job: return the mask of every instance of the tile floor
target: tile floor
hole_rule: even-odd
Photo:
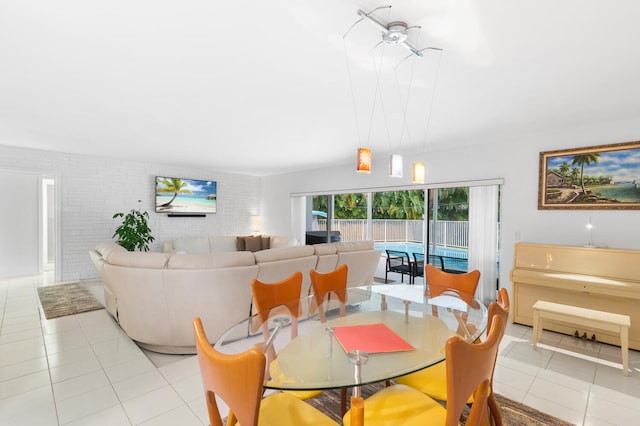
[[[169,356],[142,351],[126,337],[104,309],[46,321],[41,313],[35,287],[50,284],[50,275],[0,280],[0,425],[179,425],[183,426],[208,424],[197,363],[194,356]],[[530,346],[531,328],[510,323],[501,348],[495,375],[495,389],[498,393],[579,425],[619,425],[640,424],[640,352],[630,351],[630,375],[625,377],[621,374],[619,348],[544,331],[543,342],[535,353]],[[85,283],[101,299],[99,283]]]

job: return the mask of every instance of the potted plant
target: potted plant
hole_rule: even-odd
[[[117,237],[117,243],[129,251],[134,251],[137,249],[141,251],[149,251],[149,243],[153,242],[155,238],[151,234],[151,230],[148,225],[149,214],[145,211],[133,209],[126,214],[120,212],[113,215],[113,219],[122,217],[123,219],[121,224],[115,231],[112,237]]]

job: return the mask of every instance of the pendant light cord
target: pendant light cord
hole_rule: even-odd
[[[407,123],[407,116],[409,104],[410,95],[413,85],[413,79],[416,60],[414,55],[412,62],[409,80],[409,85],[406,100],[403,105],[402,99],[402,95],[400,83],[398,76],[397,68],[395,69],[395,73],[396,85],[398,89],[398,95],[400,99],[403,110],[403,119],[401,127],[400,138],[399,142],[400,150],[402,150],[402,144],[403,136],[406,131],[409,142],[410,140],[410,134],[409,129]],[[420,35],[419,33],[417,41],[419,45]]]
[[[380,96],[380,101],[382,112],[383,119],[385,126],[389,148],[391,148],[391,141],[388,121],[387,120],[386,112],[382,96],[380,89],[380,79],[382,72],[382,68],[385,48],[385,44],[382,44],[382,51],[380,55],[380,63],[376,68],[375,47],[371,52],[374,68],[376,72],[376,82],[373,102],[372,103],[372,107],[370,121],[369,133],[367,139],[369,143],[372,130],[374,120],[375,104],[379,94]]]
[[[356,127],[356,134],[359,146],[362,140],[361,138],[359,122],[357,112],[355,95],[353,82],[347,49],[346,39],[343,36],[343,41],[345,57],[346,64],[348,77],[350,88],[352,100],[352,104],[354,115]]]
[[[442,54],[440,50],[440,55],[438,55],[438,59],[436,67],[436,71],[434,81],[431,99],[427,119],[427,123],[424,141],[423,142],[423,153],[425,153],[426,149],[427,140],[430,128],[430,125],[435,95],[439,74],[441,60]]]

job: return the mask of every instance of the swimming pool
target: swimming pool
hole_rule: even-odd
[[[444,267],[449,269],[461,271],[468,271],[468,256],[466,248],[465,249],[436,246],[436,254],[442,256],[444,261]],[[395,250],[409,253],[410,258],[413,259],[413,253],[418,253],[422,254],[424,250],[422,243],[398,242],[388,243],[380,242],[374,244],[374,247],[383,251],[386,250]],[[434,247],[430,246],[430,254],[432,251]]]
[[[424,248],[421,243],[401,242],[380,242],[374,244],[374,248],[382,250],[394,250],[403,251],[409,253],[412,258],[414,253],[424,253]],[[438,255],[462,259],[467,259],[468,257],[466,249],[436,246],[436,254]],[[430,245],[430,252],[434,248]]]

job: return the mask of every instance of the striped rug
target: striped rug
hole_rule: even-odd
[[[46,319],[50,319],[70,315],[101,309],[105,308],[89,291],[82,283],[78,282],[72,283],[37,287],[38,296]]]

